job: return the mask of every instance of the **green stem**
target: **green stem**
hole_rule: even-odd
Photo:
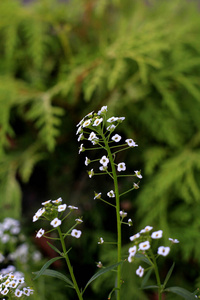
[[[64,254],[65,259],[71,276],[72,282],[73,280],[74,287],[76,291],[77,295],[79,299],[79,300],[83,300],[83,299],[82,295],[80,291],[74,275],[72,266],[71,265],[68,254],[67,253],[67,252],[63,236],[62,237],[62,233],[60,227],[58,226],[57,228],[59,235],[62,246],[62,247]]]
[[[158,300],[162,300],[162,287],[159,274],[158,267],[156,261],[156,260],[153,253],[152,254],[152,259],[154,267],[155,274],[156,276],[157,284],[159,288],[158,289]]]
[[[117,262],[120,262],[121,260],[121,229],[120,210],[120,198],[118,184],[117,175],[115,165],[111,151],[109,147],[108,142],[102,132],[102,137],[104,141],[106,150],[107,151],[111,166],[112,170],[113,179],[114,183],[115,194],[116,204],[116,208],[117,228],[117,255],[118,259]],[[117,293],[117,300],[120,300],[120,296],[121,278],[121,265],[119,265],[117,271],[117,285],[116,289]]]

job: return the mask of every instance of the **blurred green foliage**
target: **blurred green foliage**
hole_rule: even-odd
[[[88,253],[86,259],[80,248],[82,260],[81,266],[83,270],[86,263],[92,264],[97,257],[96,244],[92,239],[102,230],[112,233],[114,227],[110,224],[109,213],[99,204],[93,203],[93,187],[96,191],[107,190],[106,182],[95,182],[95,178],[89,181],[84,166],[83,155],[78,156],[78,146],[75,135],[76,125],[83,116],[92,110],[96,110],[107,104],[110,115],[125,116],[126,120],[121,127],[121,134],[136,141],[140,145],[137,149],[123,157],[130,170],[141,168],[143,176],[140,189],[123,201],[122,206],[134,218],[134,229],[124,232],[126,239],[145,225],[152,225],[157,229],[163,229],[169,236],[178,238],[181,242],[179,252],[173,254],[196,266],[184,278],[186,284],[196,275],[200,261],[200,243],[198,237],[200,226],[199,216],[200,212],[200,117],[200,15],[195,1],[177,0],[161,1],[121,0],[75,0],[66,2],[55,0],[46,0],[34,1],[28,5],[16,0],[0,1],[0,36],[1,40],[0,57],[0,217],[9,216],[18,218],[21,214],[23,196],[28,215],[33,216],[24,191],[34,178],[41,182],[35,197],[40,202],[49,198],[61,196],[72,204],[80,204],[86,225],[85,245]],[[122,185],[129,186],[130,182],[124,181]],[[131,299],[132,291],[125,298]],[[94,287],[98,292],[102,287]]]

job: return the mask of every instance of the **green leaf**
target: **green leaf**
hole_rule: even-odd
[[[84,292],[91,282],[92,282],[97,278],[105,273],[107,273],[107,272],[112,270],[118,266],[119,265],[123,263],[123,261],[119,262],[108,267],[102,269],[93,275],[87,283],[83,291],[84,294]]]
[[[174,262],[171,267],[166,276],[165,280],[163,284],[163,289],[164,289],[168,281],[169,280],[174,268],[175,264],[175,262]]]
[[[151,285],[147,286],[141,288],[143,289],[156,289],[160,288],[156,285]]]
[[[62,280],[68,284],[68,287],[73,288],[74,288],[73,282],[67,277],[63,274],[57,271],[49,269],[46,269],[43,273],[42,275],[48,276],[60,279],[61,280]],[[34,274],[38,274],[40,272],[34,272]]]
[[[141,289],[142,287],[143,289],[146,284],[152,272],[152,269],[148,270],[148,271],[144,277],[141,285]]]
[[[51,264],[56,261],[64,257],[57,257],[53,258],[43,265],[43,266],[40,270],[40,271],[34,273],[38,274],[32,279],[35,280],[40,277]]]
[[[46,243],[56,252],[62,256],[64,255],[61,253],[62,252],[58,250],[57,247],[56,247],[50,243],[48,242]]]
[[[137,258],[141,260],[149,265],[152,265],[148,258],[144,255],[142,254],[137,253],[135,256]]]
[[[196,299],[195,295],[183,288],[179,287],[171,287],[164,290],[166,292],[171,292],[176,294],[184,298],[184,299],[191,300]]]

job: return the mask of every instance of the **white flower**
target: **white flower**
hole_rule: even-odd
[[[85,151],[85,147],[84,149],[83,144],[81,144],[79,148],[79,155],[80,153]]]
[[[104,155],[100,160],[99,162],[104,166],[107,166],[109,162],[109,159]]]
[[[134,190],[135,189],[139,189],[139,185],[135,183],[133,183]]]
[[[130,254],[129,254],[128,258],[128,262],[131,263],[134,259],[134,255]]]
[[[75,126],[78,127],[80,126],[81,127],[84,121],[85,117],[84,118],[80,120],[80,122]]]
[[[112,117],[108,119],[107,122],[111,123],[117,121],[118,119],[118,117]]]
[[[47,201],[41,203],[42,205],[46,205],[51,202],[51,200],[47,200]]]
[[[88,127],[91,123],[91,119],[86,120],[83,124],[82,127]]]
[[[54,228],[59,226],[61,224],[61,220],[57,219],[59,218],[54,218],[56,219],[53,219],[50,223]]]
[[[87,167],[90,162],[91,162],[90,159],[89,160],[87,156],[85,159],[85,164]]]
[[[123,218],[127,216],[127,213],[123,211],[120,211],[120,216]]]
[[[175,239],[169,238],[169,242],[170,240],[173,244],[178,243],[179,243],[179,240]]]
[[[16,288],[18,284],[18,280],[12,280],[9,284],[8,286],[12,288]]]
[[[135,244],[134,246],[129,248],[129,254],[131,254],[131,256],[135,256],[137,249],[137,248]]]
[[[132,241],[140,237],[140,234],[138,233],[130,237],[131,242]]]
[[[165,256],[167,256],[170,251],[170,247],[168,247],[160,246],[158,249],[157,253],[160,255]]]
[[[77,141],[79,142],[84,139],[84,136],[82,132],[78,137]]]
[[[153,228],[152,226],[146,226],[145,228],[140,231],[140,233],[143,233],[151,231]]]
[[[146,241],[139,244],[139,250],[148,250],[150,248],[150,244],[149,241]]]
[[[94,172],[92,168],[90,171],[88,171],[89,178],[93,178],[91,177],[94,176]]]
[[[80,224],[84,221],[82,219],[78,218],[74,220],[79,224]]]
[[[66,209],[67,205],[65,204],[61,205],[59,205],[58,208],[58,212],[64,211]]]
[[[35,214],[33,217],[33,222],[37,221],[38,220],[40,216],[43,216],[41,215],[45,212],[45,208],[40,208]]]
[[[98,268],[102,268],[103,265],[100,260],[97,265]]]
[[[18,289],[16,289],[15,292],[15,296],[17,297],[21,297],[22,295],[22,291]]]
[[[104,242],[103,238],[101,237],[100,236],[98,243],[99,244],[103,244]]]
[[[82,126],[78,127],[77,132],[76,130],[76,135],[80,133],[82,130]]]
[[[154,232],[151,234],[151,238],[154,239],[158,239],[162,237],[163,231],[161,230]]]
[[[113,125],[108,126],[107,129],[109,131],[115,131],[113,130],[117,127],[116,126],[112,124]]]
[[[125,141],[128,145],[130,147],[134,147],[139,146],[131,139],[126,139]]]
[[[36,238],[41,238],[44,234],[45,232],[46,231],[41,228],[37,233],[36,236]]]
[[[124,162],[122,162],[117,165],[117,169],[119,172],[124,171],[126,170],[126,166]]]
[[[58,203],[62,202],[62,198],[60,197],[57,199],[52,201],[52,203]]]
[[[101,106],[103,107],[99,110],[97,114],[100,115],[106,112],[107,112],[107,106]]]
[[[118,117],[118,121],[122,121],[121,122],[125,120],[125,117]]]
[[[6,295],[9,291],[9,290],[6,286],[1,292],[1,294]]]
[[[101,171],[106,171],[107,170],[107,166],[100,166],[99,169]]]
[[[136,275],[139,275],[137,276],[142,277],[144,273],[144,267],[143,269],[140,265],[139,267],[136,271]]]
[[[131,226],[133,225],[132,219],[129,218],[128,221],[128,225]]]
[[[101,119],[96,119],[93,124],[93,126],[98,126],[103,120],[103,118],[99,118]]]
[[[101,193],[95,193],[94,201],[96,199],[100,199],[101,197]]]
[[[137,177],[141,179],[142,177],[141,173],[139,173],[141,172],[137,170],[135,171],[134,171]]]
[[[115,134],[111,139],[116,142],[119,142],[121,140],[121,136],[117,134]]]
[[[77,210],[79,208],[77,207],[72,205],[68,205],[68,208],[72,210]]]
[[[112,190],[108,192],[107,195],[108,197],[113,198],[115,197],[115,194],[113,190]]]
[[[76,238],[80,238],[80,237],[82,233],[80,230],[73,229],[71,233],[71,237],[72,236]]]
[[[93,111],[89,113],[84,117],[84,119],[88,117],[88,118],[92,117],[94,111]]]
[[[98,138],[95,133],[96,132],[91,132],[88,139],[90,141],[97,140]]]

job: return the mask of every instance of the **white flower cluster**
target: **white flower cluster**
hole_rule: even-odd
[[[29,287],[22,287],[23,284],[24,286],[25,279],[24,281],[24,277],[20,277],[16,275],[11,272],[4,274],[0,274],[0,294],[5,296],[5,295],[9,296],[9,300],[11,296],[19,297],[28,296],[30,296],[32,293],[33,295],[33,289]]]
[[[130,263],[134,260],[134,256],[135,256],[137,252],[146,254],[145,253],[149,248],[150,250],[152,240],[162,238],[163,234],[162,230],[155,231],[150,234],[153,228],[152,226],[147,226],[139,232],[130,237],[130,240],[135,243],[134,244],[133,246],[129,248],[129,253],[128,260]],[[157,254],[162,256],[166,256],[168,255],[170,251],[170,247],[168,246],[159,246],[157,250]],[[144,270],[140,265],[136,272],[138,276],[142,277],[144,273]],[[173,239],[169,238],[170,243],[179,243],[178,239]]]
[[[9,242],[11,242],[15,240],[15,236],[17,236],[20,232],[21,230],[20,223],[19,221],[8,217],[4,219],[2,223],[0,223],[0,237],[1,243],[5,244]]]
[[[59,214],[66,210],[67,208],[71,210],[76,210],[79,208],[78,207],[71,205],[62,204],[62,199],[60,196],[58,199],[54,200],[48,200],[44,202],[42,202],[43,207],[38,210],[33,217],[33,222],[37,221],[42,216],[47,219],[51,219],[50,224],[51,226],[55,228],[61,225],[62,224],[62,220],[58,218]],[[82,232],[79,230],[73,229],[71,233],[71,236],[78,238],[81,236]],[[40,238],[45,235],[45,230],[42,228],[40,228],[36,235],[36,238]],[[79,224],[83,222],[82,219],[75,219],[76,223]]]

